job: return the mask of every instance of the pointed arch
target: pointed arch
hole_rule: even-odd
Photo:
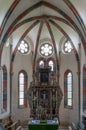
[[[19,108],[23,107],[27,107],[27,90],[28,78],[27,73],[23,70],[21,70],[18,74],[18,104]]]
[[[66,72],[64,74],[64,107],[71,108],[73,107],[73,76],[71,70],[66,70]]]
[[[52,72],[56,70],[55,65],[56,65],[55,60],[56,59],[49,57],[51,58],[48,58],[47,62],[49,63],[47,63],[50,68],[51,66],[51,70]]]

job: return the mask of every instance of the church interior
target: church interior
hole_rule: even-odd
[[[0,122],[3,126],[9,130],[15,129],[20,130],[22,128],[19,126],[28,126],[28,122],[32,120],[36,123],[38,121],[45,121],[49,122],[50,120],[55,123],[54,121],[58,120],[58,124],[59,128],[65,127],[70,130],[86,130],[86,0],[23,0],[0,0]],[[15,128],[11,127],[16,126]]]

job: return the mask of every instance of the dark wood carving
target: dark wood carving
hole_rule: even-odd
[[[36,119],[52,119],[56,117],[60,118],[59,117],[59,108],[61,103],[62,97],[62,92],[60,87],[57,83],[56,81],[52,81],[52,82],[50,81],[54,79],[51,79],[52,76],[49,68],[41,69],[43,68],[39,69],[38,74],[37,73],[38,77],[37,79],[39,80],[31,82],[30,86],[28,90],[28,100],[31,110],[31,117],[35,118]]]

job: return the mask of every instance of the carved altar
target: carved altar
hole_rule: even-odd
[[[62,92],[59,85],[58,85],[56,81],[54,81],[52,71],[51,73],[50,68],[40,68],[36,74],[35,75],[33,79],[34,79],[36,80],[32,81],[28,90],[28,94],[29,104],[31,108],[31,117],[33,117],[35,119],[52,119],[56,117],[59,118],[59,109],[62,98]]]

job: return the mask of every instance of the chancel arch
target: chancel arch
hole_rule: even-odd
[[[21,0],[17,0],[13,2],[13,0],[5,0],[7,1],[0,0],[0,62],[0,121],[7,117],[11,115],[14,122],[20,120],[21,124],[28,122],[29,119],[38,120],[44,120],[42,121],[52,120],[56,119],[60,121],[60,126],[64,124],[69,128],[68,126],[73,123],[77,126],[78,123],[83,124],[83,116],[86,121],[86,92],[85,88],[86,84],[86,67],[85,63],[86,59],[86,23],[86,0],[81,1],[79,0],[47,0],[41,1]]]

